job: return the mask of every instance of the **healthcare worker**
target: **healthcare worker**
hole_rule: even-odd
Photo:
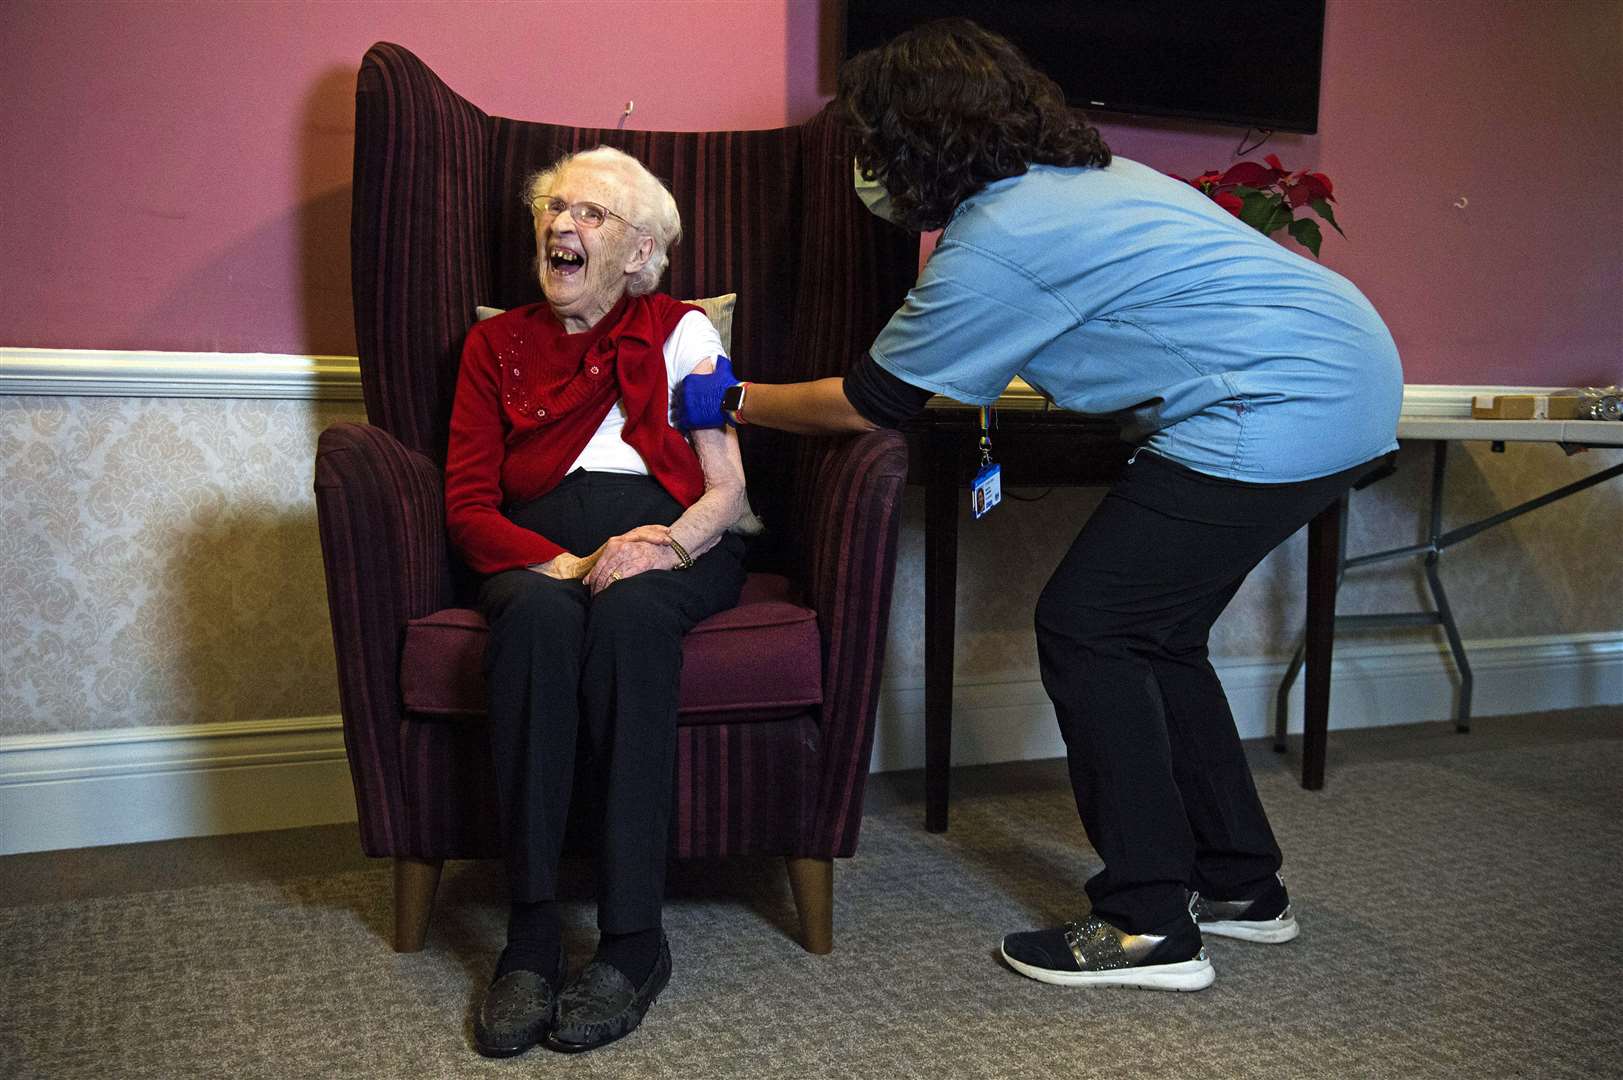
[[[1123,475],[1087,521],[1041,593],[1034,616],[1042,679],[1057,711],[1079,815],[1104,868],[1085,883],[1091,906],[1068,925],[1007,934],[1001,954],[1022,975],[1060,985],[1200,990],[1215,979],[1202,934],[1281,944],[1299,930],[1280,871],[1282,859],[1206,647],[1211,626],[1255,566],[1393,449],[1403,381],[1395,343],[1376,311],[1349,281],[1245,225],[1192,186],[1117,156],[1012,44],[966,20],[941,20],[854,58],[841,69],[838,98],[858,135],[855,187],[871,210],[910,230],[945,230],[902,307],[844,377],[778,386],[737,381],[728,364],[685,380],[681,403],[687,428],[750,424],[814,434],[899,426],[933,394],[989,406],[1017,375],[1068,411],[1118,415],[1136,445]],[[996,472],[976,480],[983,503],[996,503]]]

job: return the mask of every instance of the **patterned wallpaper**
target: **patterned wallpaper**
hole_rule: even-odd
[[[336,714],[337,695],[311,489],[315,438],[330,423],[359,417],[359,404],[247,400],[0,397],[0,736]],[[1471,540],[1443,555],[1444,575],[1467,640],[1622,630],[1623,563],[1614,552],[1623,509],[1623,483],[1611,483]],[[965,521],[961,534],[958,679],[967,683],[1037,678],[1030,622],[1034,598],[1099,493],[1060,489],[1035,502],[1009,502],[980,523]],[[1595,452],[1567,460],[1552,446],[1510,446],[1502,456],[1474,443],[1453,453],[1446,523],[1459,525],[1623,458],[1623,451]],[[1263,563],[1217,626],[1212,647],[1219,656],[1258,657],[1289,653],[1302,613],[1303,540],[1299,535]],[[1427,449],[1407,447],[1399,474],[1354,497],[1350,549],[1355,552],[1416,542],[1431,466]],[[922,496],[910,488],[887,665],[890,682],[922,684]],[[1420,578],[1414,562],[1355,571],[1343,592],[1343,613],[1414,605]],[[1411,642],[1432,630],[1389,634]]]
[[[1443,552],[1439,570],[1465,640],[1623,631],[1623,560],[1616,555],[1623,518],[1623,477],[1478,535]],[[1008,500],[978,523],[961,510],[955,678],[960,682],[1000,682],[1039,678],[1031,615],[1039,592],[1102,491],[1060,488],[1032,503]],[[1450,446],[1443,528],[1459,527],[1623,460],[1623,450],[1590,451],[1568,458],[1555,445],[1513,444],[1495,454],[1483,443]],[[1214,628],[1211,651],[1215,657],[1284,657],[1294,649],[1305,613],[1305,530],[1282,545],[1253,573]],[[1353,555],[1423,542],[1432,464],[1431,444],[1405,444],[1396,475],[1353,495],[1347,549]],[[923,685],[923,494],[910,487],[886,668],[887,681]],[[1420,559],[1403,559],[1350,571],[1337,602],[1340,614],[1417,610],[1425,591]],[[1347,633],[1348,643],[1442,641],[1440,629]],[[1012,494],[1041,497],[1042,490],[1020,490]]]
[[[315,437],[326,424],[353,417],[359,405],[322,405],[306,401],[0,397],[0,669],[0,735],[322,715],[337,712],[333,661],[311,491]]]

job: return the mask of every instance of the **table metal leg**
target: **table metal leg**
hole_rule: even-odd
[[[1430,549],[1424,560],[1424,571],[1433,600],[1438,622],[1442,627],[1461,681],[1456,709],[1456,730],[1461,733],[1469,732],[1473,676],[1459,632],[1439,572],[1440,555],[1445,545],[1442,521],[1448,446],[1446,441],[1435,442],[1428,540]]]
[[[1623,464],[1615,465],[1472,523],[1444,532],[1442,528],[1442,512],[1446,477],[1447,441],[1438,440],[1435,445],[1431,508],[1425,572],[1436,610],[1435,622],[1443,627],[1461,681],[1456,713],[1456,731],[1469,733],[1474,679],[1458,629],[1442,583],[1439,568],[1440,556],[1443,551],[1486,530],[1623,474]]]
[[[1314,630],[1314,619],[1327,617],[1321,607],[1315,617],[1315,581],[1322,593],[1324,569],[1314,559],[1325,559],[1326,532],[1317,528],[1327,518],[1323,513],[1309,528],[1309,625],[1305,639],[1291,659],[1277,692],[1274,749],[1284,752],[1289,691],[1305,660],[1309,670],[1304,748],[1304,788],[1323,786],[1323,738],[1328,716],[1328,647],[1323,658],[1326,683],[1322,688],[1323,705],[1316,704],[1313,675],[1315,641],[1330,642],[1335,630],[1442,627],[1460,680],[1456,711],[1456,730],[1469,733],[1474,677],[1440,573],[1440,555],[1448,548],[1507,521],[1622,475],[1622,462],[1490,516],[1444,532],[1443,517],[1448,441],[1440,438],[1433,441],[1433,466],[1426,537],[1423,542],[1348,558],[1345,551],[1347,497],[1343,496],[1339,521],[1340,565],[1333,581],[1338,584],[1346,570],[1398,559],[1423,556],[1423,570],[1435,610],[1330,617],[1329,629]]]

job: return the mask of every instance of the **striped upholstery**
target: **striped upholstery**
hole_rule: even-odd
[[[637,156],[673,188],[685,225],[664,288],[677,297],[735,293],[734,366],[747,379],[785,381],[837,374],[872,340],[915,276],[916,243],[865,212],[851,190],[849,138],[826,110],[805,125],[770,131],[673,133],[580,129],[490,117],[456,95],[407,50],[381,43],[367,52],[358,79],[352,258],[357,331],[368,424],[339,424],[322,433],[316,458],[316,493],[346,737],[365,850],[373,856],[482,857],[497,855],[490,761],[481,723],[434,722],[403,711],[398,668],[407,622],[471,600],[473,579],[448,552],[444,533],[441,472],[460,347],[478,304],[509,307],[538,300],[533,232],[518,193],[526,176],[569,150],[609,143]],[[747,472],[755,505],[773,538],[753,556],[751,570],[784,572],[817,616],[823,703],[779,719],[687,724],[679,730],[673,849],[681,857],[763,854],[849,856],[856,847],[880,681],[906,457],[901,437],[884,431],[849,439],[804,439],[750,428],[742,432]]]

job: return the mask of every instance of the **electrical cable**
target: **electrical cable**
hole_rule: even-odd
[[[1234,156],[1238,158],[1253,152],[1258,149],[1268,141],[1275,132],[1271,129],[1259,129],[1248,126],[1234,152]],[[1254,130],[1259,132],[1260,136],[1256,142],[1248,147],[1244,143]]]

